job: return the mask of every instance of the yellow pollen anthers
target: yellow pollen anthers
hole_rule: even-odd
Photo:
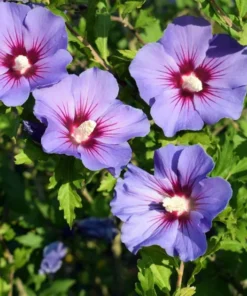
[[[177,212],[177,215],[181,215],[183,213],[188,211],[189,209],[189,202],[186,198],[177,196],[173,196],[175,197],[165,197],[163,200],[163,205],[167,212]]]
[[[19,71],[21,75],[22,74],[26,74],[25,73],[31,66],[27,57],[23,55],[20,55],[16,57],[14,61],[15,65],[14,63],[13,69],[16,71]]]
[[[203,90],[203,85],[201,81],[198,77],[196,77],[194,73],[192,73],[188,75],[183,75],[182,78],[182,88],[191,92],[201,92],[199,91]]]
[[[96,126],[96,122],[92,120],[88,120],[84,122],[83,122],[79,127],[75,128],[72,134],[72,136],[78,144],[79,143],[80,143],[87,140],[94,130]]]

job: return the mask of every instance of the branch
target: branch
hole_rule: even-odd
[[[146,43],[142,38],[140,35],[135,29],[128,21],[125,17],[125,19],[123,19],[120,17],[115,16],[111,16],[111,20],[117,22],[118,22],[124,25],[124,27],[127,27],[136,37],[140,42],[140,44],[141,42],[144,46]]]
[[[88,41],[77,33],[70,24],[66,23],[66,26],[69,31],[86,47],[89,49],[95,61],[101,65],[105,70],[109,70],[109,68],[104,61],[99,55],[97,52]]]
[[[239,32],[241,31],[241,27],[240,29],[237,25],[236,26],[233,22],[227,15],[221,7],[217,4],[215,0],[208,0],[211,5],[215,11],[224,21],[229,27],[234,29],[235,31]]]
[[[82,188],[81,192],[82,194],[89,203],[92,204],[93,203],[93,199],[89,193],[86,187]]]
[[[176,285],[177,289],[180,289],[182,285],[182,282],[184,270],[184,263],[185,262],[181,261],[179,269],[177,270],[178,274],[177,284]]]
[[[8,262],[10,265],[13,264],[14,260],[13,256],[10,252],[2,236],[0,234],[0,242],[2,245],[4,249],[5,255],[8,260]],[[12,296],[13,294],[13,290],[14,278],[15,270],[13,266],[10,267],[9,282],[10,286],[10,290],[8,294],[8,296]]]

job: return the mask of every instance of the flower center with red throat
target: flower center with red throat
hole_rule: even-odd
[[[31,66],[27,57],[23,55],[18,55],[14,60],[13,70],[17,71],[18,72],[22,75],[24,75],[26,72]]]
[[[189,206],[189,201],[187,198],[174,195],[176,196],[170,197],[165,197],[163,200],[163,206],[167,212],[176,214],[176,216],[180,216],[186,212],[188,212],[190,207]]]
[[[192,72],[193,73],[191,73],[187,75],[182,75],[182,89],[186,90],[193,93],[195,92],[199,92],[203,90],[203,85],[201,80]]]
[[[96,122],[92,120],[89,120],[85,121],[79,126],[75,128],[74,129],[71,135],[78,145],[79,144],[83,142],[88,140],[91,134],[92,134],[96,127]]]

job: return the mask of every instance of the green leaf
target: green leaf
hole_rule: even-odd
[[[127,58],[131,60],[134,59],[135,55],[136,57],[137,51],[135,50],[118,50],[118,51],[122,56]]]
[[[233,143],[229,136],[227,136],[223,145],[220,150],[219,148],[218,151],[218,157],[217,159],[215,168],[212,173],[212,176],[222,176],[220,177],[226,178],[230,176],[230,172],[231,170],[235,165],[236,161],[236,157],[234,154],[233,149],[234,151]]]
[[[75,157],[70,157],[64,156],[66,157],[59,157],[59,159],[55,168],[55,172],[54,176],[55,180],[53,181],[52,182],[54,186],[56,180],[57,184],[59,182],[63,184],[68,183],[72,183],[73,181],[80,180],[82,179],[83,167],[83,166],[80,160],[73,158]]]
[[[149,294],[143,294],[146,295],[155,295],[155,286],[157,286],[162,292],[167,293],[171,290],[170,281],[170,277],[172,273],[172,266],[170,265],[170,261],[168,257],[164,251],[160,248],[156,246],[147,248],[143,248],[141,251],[142,259],[138,260],[138,268],[139,270],[138,277],[140,284],[136,286],[138,292],[141,289],[146,293],[148,292]]]
[[[65,279],[61,280],[56,280],[52,282],[50,287],[46,288],[46,289],[39,293],[39,296],[45,296],[58,295],[56,296],[63,295],[69,295],[69,289],[74,285],[75,281],[76,280],[68,279]]]
[[[55,173],[54,175],[52,175],[49,179],[48,189],[54,189],[56,187],[57,183],[57,181],[55,177]]]
[[[247,243],[246,239],[247,235],[247,225],[246,220],[242,220],[241,222],[240,220],[237,226],[236,235],[236,239],[241,243],[242,247],[243,248],[244,248],[246,252],[247,248]]]
[[[191,7],[195,6],[195,5],[194,1],[188,0],[176,0],[176,4],[178,8],[182,9],[184,8]]]
[[[34,141],[28,139],[25,144],[25,145],[24,149],[20,150],[18,154],[15,157],[15,164],[19,165],[24,164],[28,165],[33,163],[36,161],[44,161],[48,159],[48,155],[44,153],[40,146],[39,146],[32,142]]]
[[[242,18],[246,15],[247,11],[247,1],[245,0],[236,0],[236,4],[239,12],[239,16]]]
[[[225,30],[234,38],[239,38],[239,32],[241,28],[236,25],[237,24],[234,24],[238,22],[238,18],[234,15],[224,13],[218,9],[218,5],[213,1],[207,1],[197,0],[197,2],[201,3],[199,9],[210,19],[215,21]]]
[[[128,14],[132,12],[133,12],[133,10],[143,7],[141,6],[147,1],[145,0],[139,0],[137,1],[125,1],[125,3],[124,4],[120,4],[119,6],[120,14],[124,17]]]
[[[0,292],[2,293],[6,293],[6,296],[8,291],[9,293],[11,286],[11,285],[5,281],[1,276],[0,279]]]
[[[59,16],[63,18],[65,21],[69,21],[69,19],[65,12],[62,10],[57,8],[56,5],[58,4],[53,4],[49,6],[49,10],[51,10],[54,14]]]
[[[150,16],[150,11],[148,10],[144,10],[142,9],[138,15],[135,25],[136,30],[137,29],[140,28],[144,28],[153,24],[156,20],[151,14]]]
[[[93,44],[95,40],[95,26],[91,24],[95,24],[96,20],[96,11],[97,5],[99,1],[100,0],[90,0],[88,3],[87,13],[86,18],[86,25],[87,39],[89,42],[89,43]]]
[[[182,289],[176,292],[174,296],[191,296],[195,294],[196,292],[196,288],[194,287],[185,287],[187,288],[182,288]]]
[[[204,146],[206,148],[212,145],[212,141],[207,133],[202,131],[197,132],[189,131],[177,137],[177,144],[184,145],[184,144],[188,145],[188,144],[192,145],[196,144],[200,144]]]
[[[96,190],[100,192],[102,191],[104,191],[111,192],[114,187],[116,183],[116,180],[109,172],[103,179],[100,184],[100,187]]]
[[[29,261],[31,254],[33,250],[32,249],[20,248],[16,248],[14,252],[14,264],[16,269],[18,269],[22,267]]]
[[[0,114],[0,134],[2,134],[6,135],[10,137],[14,137],[16,136],[20,121],[20,119],[13,113],[15,112],[9,112],[5,114]]]
[[[226,239],[222,240],[221,244],[220,249],[224,250],[229,251],[240,253],[242,253],[242,244],[240,242],[232,240],[233,239]]]
[[[225,225],[227,229],[230,233],[233,238],[235,235],[237,223],[237,221],[232,208],[229,205],[225,210],[216,217],[214,221],[218,221],[225,224]]]
[[[12,240],[15,236],[15,232],[11,227],[11,226],[5,223],[3,223],[0,227],[0,235],[3,236],[4,239],[8,241]]]
[[[239,34],[240,38],[239,36],[239,43],[242,45],[247,45],[247,23],[245,23],[242,28],[242,30]]]
[[[30,232],[25,235],[22,235],[15,238],[16,241],[25,246],[30,247],[33,249],[41,247],[43,240],[43,238],[42,237],[38,235],[33,233],[34,232]]]
[[[107,61],[107,57],[109,56],[109,52],[107,44],[108,42],[108,36],[111,24],[111,21],[110,14],[107,12],[105,7],[103,7],[96,13],[95,30],[95,43],[99,51],[102,58],[106,61]]]
[[[147,42],[155,42],[159,40],[162,36],[163,35],[163,31],[161,30],[160,21],[156,19],[157,20],[154,20],[152,24],[148,26],[144,29],[144,33],[142,34],[141,35],[144,41]]]
[[[230,172],[231,175],[239,173],[245,171],[247,171],[247,157],[246,157],[242,159],[234,165]]]
[[[154,287],[154,278],[150,269],[146,268],[145,264],[146,263],[138,259],[138,263],[137,261],[139,271],[138,276],[139,283],[136,283],[135,289],[138,294],[142,296],[143,295],[151,296],[155,296],[157,295]]]
[[[214,253],[218,250],[220,249],[221,243],[221,238],[215,237],[211,237],[208,244],[208,248],[205,254],[201,257],[194,261],[195,265],[195,267],[187,283],[187,286],[191,286],[195,281],[195,276],[201,271],[204,266],[205,261],[209,255],[213,254]]]
[[[238,191],[236,198],[236,211],[235,213],[236,217],[241,218],[245,217],[246,220],[247,208],[247,189],[245,187],[241,187]]]
[[[60,204],[60,208],[59,209],[64,211],[64,217],[71,228],[74,218],[75,220],[75,208],[81,208],[82,206],[81,198],[80,197],[77,193],[72,187],[72,184],[68,183],[62,185],[59,189],[58,194],[58,199]]]
[[[24,164],[28,165],[33,163],[31,159],[27,156],[23,150],[19,150],[21,151],[15,156],[15,164],[18,165]]]

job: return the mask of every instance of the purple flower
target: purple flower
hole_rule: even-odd
[[[43,122],[49,124],[41,141],[41,143],[45,152],[70,155],[81,159],[86,168],[93,170],[98,170],[104,168],[114,168],[118,170],[127,164],[131,158],[131,149],[127,141],[131,138],[138,136],[145,136],[149,131],[150,126],[146,116],[141,110],[125,105],[116,99],[119,89],[116,80],[111,73],[93,68],[82,73],[79,77],[71,75],[52,87],[36,90],[33,93],[36,100],[34,111],[36,116]]]
[[[0,97],[4,104],[8,106],[15,106],[22,105],[27,99],[31,91],[39,87],[47,86],[56,83],[67,75],[66,67],[71,61],[71,56],[67,51],[67,35],[64,22],[62,18],[55,15],[45,8],[39,7],[32,9],[25,5],[12,3],[0,3],[0,18],[1,22],[0,33]]]
[[[40,144],[41,142],[41,138],[43,135],[45,131],[46,127],[47,126],[39,122],[25,121],[23,121],[23,128],[34,141]]]
[[[43,255],[43,260],[42,260],[39,272],[41,274],[46,274],[55,273],[61,268],[62,264],[62,260],[65,256],[67,252],[67,250],[62,242],[53,242],[44,248]]]
[[[169,24],[163,36],[159,42],[145,45],[137,54],[130,66],[130,73],[136,81],[141,97],[152,106],[151,114],[156,124],[162,128],[166,136],[170,137],[175,135],[178,130],[201,130],[204,124],[213,124],[225,117],[236,119],[240,117],[246,92],[247,78],[247,50],[228,35],[221,34],[212,36],[210,24],[206,20],[189,16],[183,16],[175,20],[173,24]]]
[[[92,238],[100,239],[104,239],[107,241],[111,242],[114,238],[117,235],[118,231],[112,219],[107,218],[103,218],[89,217],[91,218],[84,219],[77,222],[76,221],[76,225],[79,231],[85,236]]]
[[[212,225],[212,219],[224,209],[232,195],[232,191],[229,183],[220,177],[212,178],[206,176],[213,169],[214,165],[212,160],[199,145],[189,146],[180,146],[168,145],[157,150],[154,157],[155,169],[154,176],[132,165],[128,165],[128,172],[124,175],[124,179],[119,179],[117,183],[115,197],[111,203],[112,212],[124,222],[122,229],[122,240],[130,251],[135,253],[141,248],[145,246],[158,245],[165,249],[170,256],[178,256],[184,261],[194,260],[205,253],[207,246],[205,232],[209,231]]]

